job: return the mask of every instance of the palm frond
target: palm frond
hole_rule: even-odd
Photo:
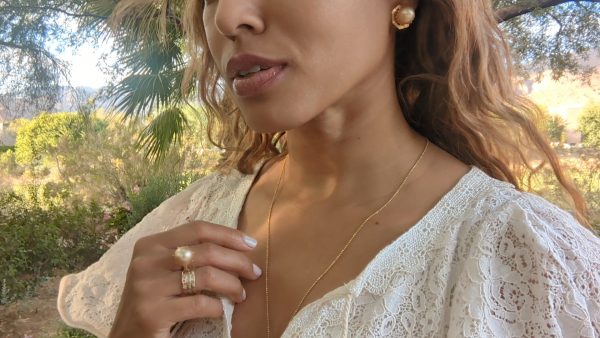
[[[95,13],[108,14],[109,18],[103,23],[110,32],[114,42],[114,50],[118,51],[118,65],[126,72],[126,76],[115,84],[108,87],[105,94],[109,97],[109,105],[112,112],[123,112],[125,120],[131,119],[138,120],[154,112],[158,114],[146,129],[141,133],[138,144],[148,157],[160,158],[170,149],[171,145],[178,142],[183,132],[189,126],[183,113],[184,99],[181,86],[186,65],[182,40],[183,34],[180,19],[183,0],[131,0],[120,2],[112,0],[91,0],[89,10]]]
[[[182,104],[182,99],[180,85],[183,71],[166,71],[158,74],[133,74],[128,76],[116,85],[111,91],[111,95],[113,99],[111,103],[112,108],[121,111],[128,117],[137,117],[149,114],[152,110],[159,110],[165,107],[170,107]]]
[[[161,111],[141,133],[137,142],[137,148],[145,151],[145,157],[160,160],[166,155],[172,146],[181,142],[183,134],[188,126],[188,121],[182,109],[177,107],[170,107]]]

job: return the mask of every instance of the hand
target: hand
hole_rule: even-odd
[[[223,315],[223,308],[219,299],[200,293],[206,291],[226,296],[234,302],[243,302],[245,296],[240,277],[253,280],[257,279],[261,274],[260,270],[243,252],[254,249],[244,241],[244,233],[224,226],[200,221],[194,221],[169,230],[139,239],[135,244],[118,310],[109,337],[113,338],[130,337],[170,338],[170,327],[178,322],[198,318],[217,318]],[[196,272],[196,295],[183,295],[181,279],[182,268],[173,255],[178,246],[187,246],[193,251],[193,258],[188,267]]]

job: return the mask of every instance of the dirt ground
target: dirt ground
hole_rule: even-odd
[[[5,338],[48,338],[57,336],[57,332],[62,325],[62,321],[56,308],[56,299],[60,277],[53,277],[39,287],[37,295],[32,298],[16,302],[7,306],[0,305],[0,337]]]

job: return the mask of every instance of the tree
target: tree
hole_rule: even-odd
[[[79,139],[83,136],[83,131],[85,126],[83,117],[77,114],[69,113],[60,113],[54,114],[42,113],[34,119],[30,121],[25,121],[19,129],[17,135],[15,149],[15,157],[18,164],[30,167],[34,173],[43,166],[45,161],[55,162],[60,171],[59,160],[57,156],[60,142],[70,142],[74,140]]]
[[[125,113],[126,117],[137,117],[150,114],[156,115],[140,135],[138,145],[146,150],[146,156],[161,160],[172,145],[181,142],[183,131],[190,126],[183,109],[185,100],[181,89],[181,85],[186,65],[184,45],[181,23],[180,19],[183,1],[176,0],[169,3],[165,25],[161,24],[162,9],[155,6],[146,7],[142,12],[123,21],[121,25],[111,32],[120,56],[118,63],[126,70],[127,74],[122,80],[107,89],[107,96],[112,97],[111,104],[114,110]],[[88,24],[102,26],[104,22],[92,19]]]
[[[47,191],[63,191],[68,194],[61,196],[62,202],[75,201],[95,201],[105,205],[115,206],[128,201],[128,197],[133,186],[138,185],[142,190],[149,185],[174,188],[191,181],[177,183],[178,180],[203,176],[213,167],[218,156],[218,151],[205,151],[203,145],[206,141],[200,131],[203,121],[197,118],[189,108],[185,112],[190,123],[182,138],[181,146],[171,148],[166,155],[166,160],[159,163],[153,163],[136,150],[135,139],[150,122],[153,118],[122,123],[118,117],[107,118],[96,112],[88,116],[73,112],[49,114],[41,114],[30,120],[21,119],[17,133],[17,143],[14,151],[8,150],[5,155],[0,153],[0,177],[12,173],[16,175],[20,183],[38,184]]]
[[[0,84],[0,113],[3,113],[5,119],[12,119],[32,111],[49,110],[53,108],[60,93],[60,81],[68,79],[68,72],[67,65],[57,56],[65,47],[80,45],[86,36],[85,29],[77,30],[74,21],[88,15],[82,11],[82,5],[85,0],[68,1],[64,0],[0,0],[0,76],[2,80]]]
[[[584,65],[584,61],[588,59],[590,52],[600,52],[600,0],[586,0],[582,1],[564,0],[493,0],[493,4],[496,9],[496,15],[503,31],[507,34],[515,58],[515,62],[522,75],[539,74],[546,70],[550,69],[554,78],[558,79],[566,73],[579,74],[586,78],[595,69]]]

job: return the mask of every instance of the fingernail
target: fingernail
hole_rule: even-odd
[[[242,297],[244,301],[245,299],[246,301],[246,292],[244,288],[243,291]]]
[[[256,276],[260,276],[262,274],[262,270],[255,264],[253,264],[253,272],[254,272]]]
[[[255,248],[257,244],[257,240],[253,238],[246,235],[243,236],[243,241],[251,248]]]

